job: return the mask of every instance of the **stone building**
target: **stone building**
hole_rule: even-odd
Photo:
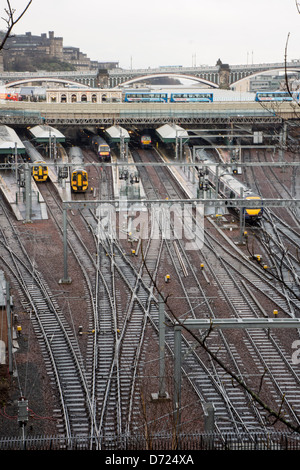
[[[87,55],[81,52],[79,48],[71,47],[63,47],[63,37],[55,37],[54,32],[50,31],[48,36],[44,33],[38,36],[28,32],[22,35],[15,35],[8,38],[3,51],[3,70],[12,70],[29,71],[36,67],[39,62],[44,63],[48,60],[54,59],[59,62],[69,64],[72,69],[80,71],[97,70],[102,68],[111,69],[119,66],[117,62],[107,62],[103,63],[90,60]],[[0,32],[0,37],[5,34]],[[1,69],[1,59],[0,61],[0,71]]]

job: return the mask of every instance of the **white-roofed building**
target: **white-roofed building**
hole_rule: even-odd
[[[130,138],[130,136],[127,130],[119,126],[112,126],[105,130],[105,132],[108,134],[110,142],[120,142],[122,138],[123,140],[124,138],[124,142],[129,142]]]
[[[0,126],[0,154],[15,154],[15,152],[20,153],[25,153],[26,150],[25,147],[15,131],[11,128],[5,125],[1,125],[3,126]]]
[[[181,127],[175,124],[169,125],[171,124],[166,124],[155,130],[161,140],[165,143],[175,143],[177,139],[181,139],[183,144],[187,141],[189,137],[187,131]]]
[[[61,132],[54,128],[50,126],[46,125],[39,125],[30,129],[30,133],[31,133],[36,142],[41,143],[49,142],[50,137],[51,138],[55,138],[57,142],[65,142],[65,137]]]

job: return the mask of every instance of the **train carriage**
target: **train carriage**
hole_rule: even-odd
[[[79,147],[71,147],[69,151],[69,160],[71,164],[70,171],[70,180],[71,190],[74,192],[83,192],[87,191],[88,187],[88,174],[83,165],[84,161],[84,157],[82,151]]]
[[[47,163],[46,163],[41,155],[35,147],[28,141],[23,141],[24,146],[25,146],[28,157],[29,162],[31,162],[35,164],[32,168],[32,175],[35,181],[38,182],[44,182],[48,180],[48,175],[49,177]]]
[[[125,94],[124,101],[127,102],[135,102],[139,103],[143,102],[147,103],[158,102],[162,103],[163,102],[168,102],[168,93],[150,92],[126,92]]]
[[[191,103],[196,102],[204,102],[208,103],[209,102],[213,102],[213,93],[206,92],[192,93],[189,92],[185,93],[171,93],[170,98],[170,102],[175,102],[173,103],[180,102],[178,103],[189,102]]]
[[[240,199],[242,194],[244,200],[252,200],[254,199],[261,200],[261,197],[253,192],[253,191],[230,174],[226,173],[219,177],[219,188],[218,193],[225,199]],[[246,221],[250,223],[254,223],[258,222],[261,218],[263,213],[263,203],[259,207],[247,208],[247,206],[243,207],[243,211],[244,215]],[[205,167],[206,171],[205,171],[209,185],[215,188],[216,184],[216,170],[215,166],[205,166],[213,162],[209,160],[203,161],[203,166]],[[231,207],[235,212],[239,212],[239,207]]]
[[[255,96],[255,101],[262,102],[280,102],[291,101],[295,101],[299,102],[299,92],[292,92],[290,93],[286,91],[276,91],[270,92],[264,91],[266,92],[257,92]]]
[[[97,155],[98,156],[100,161],[109,162],[111,159],[111,151],[110,147],[105,140],[101,137],[97,135],[91,135],[90,138],[90,145],[92,149]]]
[[[148,134],[142,134],[141,137],[140,141],[142,149],[143,148],[150,148],[152,145],[152,140],[150,135]]]

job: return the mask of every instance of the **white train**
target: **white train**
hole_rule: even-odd
[[[253,199],[260,200],[262,198],[230,174],[226,173],[218,176],[218,193],[225,199],[240,199],[242,194],[244,200],[249,200]],[[208,159],[202,161],[197,169],[205,173],[205,177],[211,187],[216,188],[216,166],[214,165],[208,166],[212,161]],[[254,208],[250,208],[244,207],[243,209],[246,221],[251,222],[256,222],[262,217],[263,211],[263,203],[260,207]],[[239,212],[239,207],[233,207],[232,209]]]

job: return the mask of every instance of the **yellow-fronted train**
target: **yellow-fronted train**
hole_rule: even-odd
[[[42,156],[38,151],[33,145],[32,143],[27,140],[24,140],[23,143],[25,147],[29,162],[34,163],[34,165],[32,168],[32,175],[35,181],[38,182],[44,182],[48,180],[48,167]]]
[[[225,199],[239,199],[243,198],[245,201],[250,200],[261,200],[261,197],[254,192],[228,172],[220,175],[220,171],[219,170],[218,181],[218,192],[221,197]],[[209,166],[209,163],[214,163],[207,159],[208,160],[203,160],[201,166],[197,166],[198,175],[200,175],[199,182],[199,186],[204,182],[215,189],[216,189],[216,166],[214,165]],[[248,223],[257,223],[262,218],[263,212],[263,203],[262,200],[258,207],[249,207],[245,204],[243,211],[245,219]],[[230,206],[230,202],[227,208],[231,208],[235,212],[239,213],[240,209],[238,206]]]
[[[70,148],[68,153],[69,157],[69,163],[71,163],[70,170],[70,183],[72,192],[86,192],[88,188],[88,173],[84,167],[84,157],[81,148],[75,146]]]

